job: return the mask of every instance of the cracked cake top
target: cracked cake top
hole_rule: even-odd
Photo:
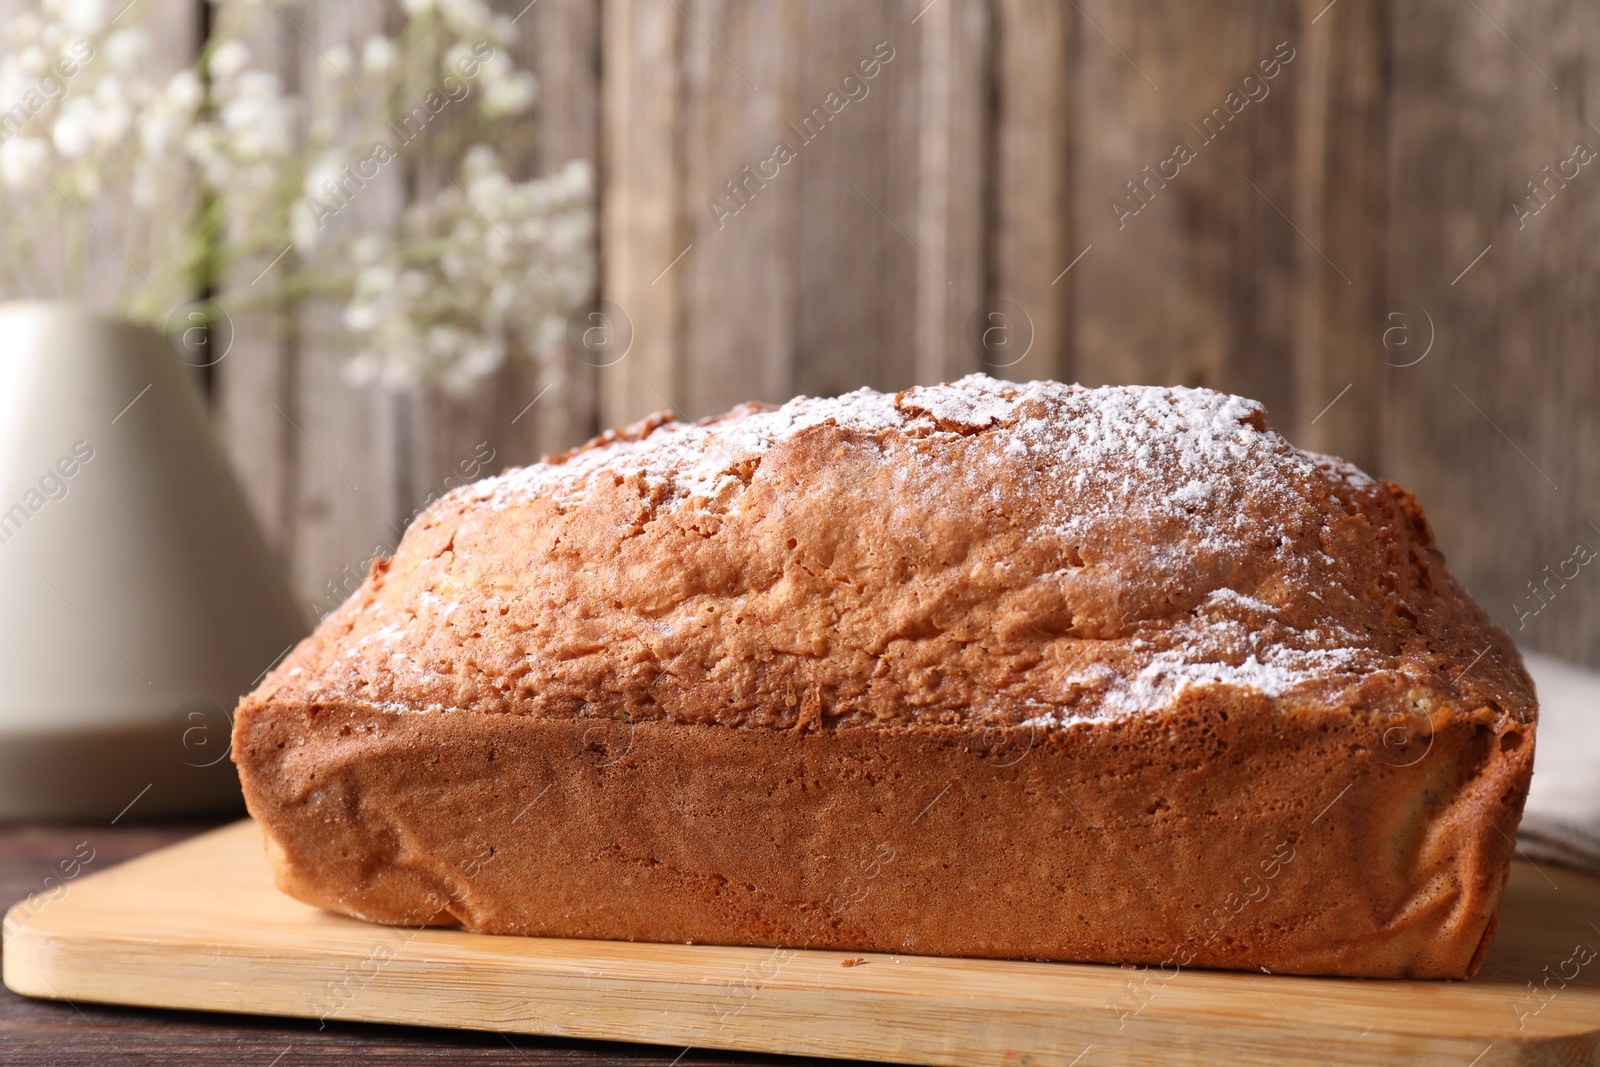
[[[1297,449],[1269,427],[1259,403],[1206,389],[1016,384],[974,374],[952,384],[742,407],[693,424],[659,414],[566,453],[453,491],[418,516],[395,553],[246,699],[366,705],[406,712],[470,711],[677,721],[771,728],[957,723],[1049,725],[1168,709],[1218,692],[1291,710],[1301,701],[1420,714],[1496,703],[1523,721],[1533,716],[1532,692],[1512,643],[1451,579],[1413,497],[1338,460]]]

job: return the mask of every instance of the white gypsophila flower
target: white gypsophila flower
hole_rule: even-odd
[[[371,159],[381,168],[400,154],[407,173],[434,176],[463,142],[501,138],[536,99],[537,83],[505,50],[516,27],[482,0],[400,0],[407,17],[427,24],[327,47],[323,77],[303,116],[297,99],[257,63],[244,39],[261,0],[214,0],[213,31],[200,66],[164,80],[146,74],[151,46],[142,9],[124,13],[123,0],[41,0],[46,19],[25,15],[7,24],[8,47],[0,49],[0,103],[28,95],[60,54],[80,61],[65,94],[32,108],[31,125],[0,146],[0,185],[37,190],[47,177],[70,201],[99,220],[112,199],[131,198],[127,238],[152,253],[181,289],[196,250],[229,268],[292,243],[298,254],[278,270],[274,283],[296,276],[346,298],[345,324],[361,342],[350,376],[399,388],[427,384],[460,391],[512,358],[546,359],[572,306],[589,295],[595,274],[592,182],[570,178],[571,168],[535,182],[515,182],[483,146],[462,159],[458,186],[415,201],[388,224],[375,225],[395,185],[346,218],[343,208],[363,187]],[[395,134],[396,109],[416,105],[409,78],[467,78],[475,102],[437,111]],[[39,233],[79,225],[56,196],[17,205],[18,219],[40,215]],[[359,70],[360,92],[330,82],[348,81]],[[216,239],[213,253],[195,242]]]
[[[91,123],[94,142],[101,147],[110,147],[119,143],[132,127],[133,117],[130,100],[138,94],[138,87],[130,89],[114,76],[106,75],[95,87],[93,95],[93,106]]]
[[[213,186],[220,187],[227,182],[230,170],[229,161],[221,146],[221,132],[214,126],[206,124],[197,124],[188,129],[182,139],[184,156],[198,168],[204,180]]]
[[[33,13],[25,11],[12,16],[7,26],[13,47],[25,46],[38,40],[43,24],[41,19]]]
[[[557,192],[563,199],[588,198],[594,191],[594,168],[588,159],[572,159],[558,173],[556,185]]]
[[[319,220],[305,200],[298,200],[292,204],[289,211],[290,221],[290,238],[294,247],[301,256],[309,256],[315,251],[318,238]]]
[[[480,105],[482,112],[487,116],[496,117],[522,114],[530,107],[536,98],[537,83],[533,75],[525,71],[517,71],[487,83]]]
[[[160,79],[149,74],[149,11],[112,0],[42,0],[43,19],[29,15],[7,20],[0,56],[0,102],[13,92],[29,114],[23,127],[5,131],[15,143],[0,153],[0,182],[13,192],[44,190],[34,199],[11,198],[5,205],[11,249],[25,256],[38,255],[51,266],[67,261],[51,281],[61,296],[116,306],[140,318],[189,284],[197,240],[217,231],[198,232],[197,173],[204,172],[218,191],[214,202],[226,206],[224,232],[233,233],[238,219],[284,219],[268,188],[277,178],[242,165],[235,155],[241,145],[215,135],[236,82],[221,78],[210,94],[193,69]],[[90,227],[141,264],[145,287],[91,286],[83,269],[53,250]],[[293,123],[268,121],[272,113],[259,110],[236,117],[235,125],[250,131],[241,146],[256,153],[293,149]],[[201,112],[209,95],[217,110]]]
[[[24,191],[40,186],[51,155],[51,148],[42,138],[17,136],[0,144],[0,180],[9,190]]]
[[[105,41],[104,53],[111,68],[118,72],[128,74],[136,73],[144,63],[148,52],[148,35],[143,28],[135,26],[118,31]]]
[[[238,80],[234,95],[220,109],[219,116],[232,157],[247,162],[282,157],[294,151],[293,106],[282,96],[276,76],[260,72],[248,72]]]
[[[211,114],[198,119],[184,142],[187,156],[197,167],[224,220],[223,246],[254,250],[267,245],[280,246],[295,234],[304,237],[310,232],[293,207],[289,185],[284,179],[298,170],[296,156],[300,149],[295,98],[284,93],[277,75],[248,66],[248,48],[226,40],[212,54]]]
[[[143,158],[150,160],[169,156],[179,150],[192,120],[193,115],[174,106],[168,97],[162,96],[150,104],[141,115],[139,121],[139,138]]]
[[[46,70],[49,64],[49,56],[45,49],[37,45],[33,45],[22,50],[17,56],[16,61],[20,70],[29,77],[36,78],[42,75]]]
[[[485,144],[474,144],[463,154],[461,166],[462,176],[470,182],[480,177],[494,172],[498,167],[498,154]]]
[[[67,99],[60,109],[52,130],[52,139],[57,152],[64,158],[69,160],[83,158],[93,149],[98,118],[98,110],[93,99],[85,96],[75,96]]]
[[[381,77],[389,73],[396,66],[397,52],[395,44],[390,38],[383,36],[375,36],[367,39],[362,48],[362,68],[367,75],[373,77]]]
[[[450,45],[445,51],[441,60],[441,71],[446,74],[453,74],[460,71],[471,62],[479,62],[474,56],[473,49],[467,44],[459,41]],[[480,67],[478,76],[482,76]]]
[[[0,61],[0,102],[4,102],[5,106],[11,107],[24,102],[29,92],[37,88],[37,83],[15,67],[13,63]]]
[[[224,42],[213,53],[210,60],[209,69],[214,78],[227,80],[237,78],[248,66],[251,56],[248,46],[236,39]]]
[[[354,357],[343,366],[342,373],[347,384],[357,387],[367,386],[376,382],[381,369],[381,363],[367,352]]]
[[[463,38],[477,37],[492,29],[493,17],[488,7],[480,0],[437,0],[436,9],[450,31]]]
[[[517,188],[508,176],[498,171],[476,173],[467,178],[465,194],[474,208],[492,218],[505,215],[517,192]]]
[[[57,21],[68,31],[85,35],[97,34],[104,27],[106,16],[103,0],[46,0],[42,6],[47,17]]]
[[[368,241],[359,252],[363,262],[344,321],[366,341],[350,370],[351,380],[378,381],[395,386],[434,384],[448,392],[459,392],[504,364],[513,352],[540,359],[561,343],[567,314],[588,294],[594,277],[592,191],[583,180],[588,168],[569,168],[553,178],[517,183],[501,170],[492,152],[480,147],[469,152],[463,161],[461,191],[451,188],[406,210],[397,237],[380,247]]]
[[[351,262],[358,267],[364,267],[380,263],[386,253],[387,242],[384,236],[378,233],[364,233],[355,237],[350,243],[349,252]]]
[[[147,135],[152,138],[169,137],[169,141],[157,151],[141,151],[133,165],[131,195],[136,206],[153,218],[166,214],[177,204],[187,204],[187,198],[177,195],[178,190],[186,188],[190,175],[179,146],[183,135],[177,131],[151,132],[151,125],[143,125],[140,132],[141,150]]]
[[[101,146],[110,146],[119,143],[132,126],[133,117],[131,109],[121,99],[110,101],[97,101],[93,131],[94,140]]]
[[[303,196],[308,199],[327,199],[332,192],[336,192],[341,170],[341,162],[336,158],[329,157],[321,159],[307,169],[303,184]]]
[[[486,87],[510,77],[515,72],[516,67],[504,49],[494,48],[489,55],[478,60],[478,79]],[[460,46],[469,54],[476,54],[464,45]]]
[[[367,332],[376,328],[379,322],[379,311],[375,305],[353,303],[347,306],[343,315],[343,319],[347,328],[356,332]]]
[[[165,90],[165,96],[170,105],[181,113],[192,113],[198,110],[204,99],[204,89],[197,74],[193,70],[185,69],[172,76]]]

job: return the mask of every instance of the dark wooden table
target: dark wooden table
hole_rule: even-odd
[[[767,1064],[776,1067],[835,1064],[839,1061],[569,1040],[403,1026],[354,1024],[213,1013],[157,1010],[29,999],[0,988],[0,1063],[12,1067],[66,1067],[78,1064],[227,1064],[231,1067],[300,1067],[315,1064],[498,1064],[641,1067]],[[139,826],[0,826],[0,912],[40,888],[43,878],[85,840],[95,851],[95,867],[107,866],[198,833],[218,823],[169,823]]]

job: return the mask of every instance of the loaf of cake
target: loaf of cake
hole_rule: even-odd
[[[948,385],[743,407],[694,424],[659,414],[567,453],[455,490],[425,510],[357,592],[240,702],[232,751],[280,888],[300,900],[374,922],[525,935],[1195,967],[1393,978],[1464,978],[1477,971],[1492,936],[1532,765],[1536,701],[1515,646],[1449,575],[1420,506],[1405,489],[1286,442],[1254,401],[1203,389],[1014,384],[976,375]]]

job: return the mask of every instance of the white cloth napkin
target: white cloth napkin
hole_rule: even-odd
[[[1519,853],[1536,862],[1552,862],[1600,874],[1600,674],[1540,654],[1524,652],[1525,662],[1535,682],[1540,706],[1533,779],[1518,837]]]

